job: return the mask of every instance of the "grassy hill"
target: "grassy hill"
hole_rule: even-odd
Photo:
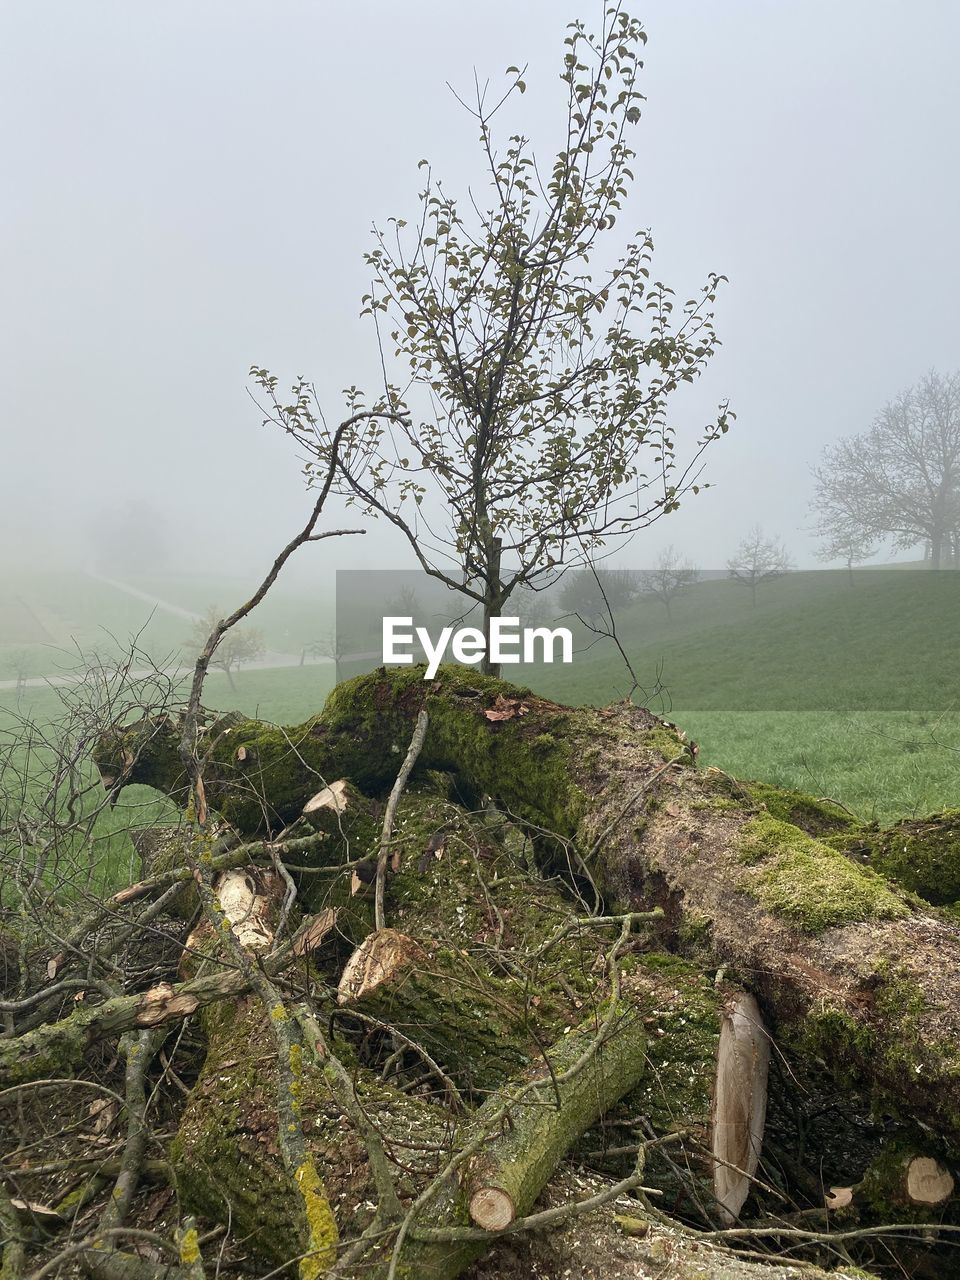
[[[96,653],[105,658],[124,652],[135,635],[141,649],[165,664],[188,649],[193,617],[215,606],[227,612],[243,601],[253,588],[251,581],[208,575],[129,577],[114,582],[79,572],[25,573],[9,570],[0,571],[0,679],[47,676],[70,670],[78,664],[81,653]],[[319,640],[333,627],[333,601],[327,593],[279,587],[271,593],[250,622],[263,632],[269,650],[297,655],[303,647]]]
[[[701,744],[702,760],[737,774],[831,795],[862,815],[888,819],[960,804],[960,653],[955,639],[960,619],[960,573],[861,570],[851,583],[843,572],[798,573],[762,586],[754,609],[747,592],[724,580],[705,581],[674,602],[671,619],[657,602],[640,601],[618,618],[619,633],[654,708],[679,723]],[[63,664],[61,646],[110,633],[120,638],[142,626],[151,607],[96,580],[46,574],[5,587],[0,617],[0,664],[12,641],[26,642],[44,674]],[[334,677],[329,666],[240,671],[234,693],[220,673],[210,673],[207,703],[287,723],[299,721],[320,708]],[[615,647],[576,628],[578,651],[572,666],[507,667],[504,674],[562,702],[603,704],[624,695],[630,683]],[[291,652],[331,627],[330,603],[308,593],[276,591],[254,618],[274,648]],[[210,602],[234,603],[246,584],[197,577],[192,579],[159,578],[136,583],[139,589],[187,610],[201,610]],[[0,708],[48,721],[57,711],[55,691],[32,688],[22,692],[18,704],[13,691],[0,692]],[[157,650],[181,645],[190,623],[157,609],[145,635]],[[51,639],[39,643],[40,626]]]
[[[674,707],[743,712],[765,710],[900,710],[936,712],[960,710],[960,647],[955,640],[960,623],[960,573],[860,571],[850,580],[845,572],[817,571],[792,574],[761,586],[755,608],[746,590],[727,580],[701,582],[673,603],[671,619],[657,601],[642,600],[618,617],[618,631],[644,687],[653,690],[659,677]],[[604,703],[625,689],[625,670],[609,640],[579,654],[571,667],[543,668],[535,677],[538,688],[578,702]],[[579,631],[581,645],[592,638]]]

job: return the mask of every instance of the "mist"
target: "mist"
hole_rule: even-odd
[[[380,385],[375,331],[359,316],[371,222],[417,215],[418,160],[427,156],[452,193],[484,180],[475,125],[447,87],[469,95],[475,74],[496,84],[507,64],[529,64],[527,94],[509,101],[500,133],[525,132],[545,158],[561,143],[559,64],[566,21],[599,18],[599,6],[489,3],[477,14],[424,0],[414,6],[210,3],[201,6],[45,3],[4,8],[0,87],[6,130],[3,230],[3,376],[2,559],[17,566],[218,571],[253,582],[310,509],[295,448],[262,419],[247,390],[250,363],[312,378],[331,420],[343,411],[342,387]],[[613,241],[649,224],[655,237],[657,273],[679,291],[695,289],[710,270],[729,276],[716,307],[722,351],[678,410],[692,435],[724,397],[738,415],[730,434],[706,453],[704,479],[712,486],[632,544],[633,562],[649,562],[666,542],[718,565],[755,521],[785,539],[800,564],[812,562],[809,470],[827,443],[867,427],[883,403],[932,367],[955,368],[958,190],[953,155],[960,94],[953,67],[960,13],[947,2],[776,5],[649,2],[638,10],[649,32],[633,192]],[[404,567],[411,558],[395,537],[372,524],[364,537],[311,547],[290,570],[297,582],[338,567]]]

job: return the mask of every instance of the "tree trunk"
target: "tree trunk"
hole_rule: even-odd
[[[498,537],[491,537],[488,552],[483,610],[483,632],[486,643],[485,653],[480,665],[481,674],[496,677],[500,676],[500,664],[493,662],[490,655],[491,625],[492,620],[500,615],[503,604],[501,574],[502,540]]]
[[[942,552],[942,534],[938,527],[934,532],[931,538],[930,568],[938,570],[941,566]]]

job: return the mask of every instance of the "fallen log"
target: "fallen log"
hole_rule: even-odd
[[[389,785],[419,708],[429,707],[430,723],[420,766],[454,773],[477,794],[491,794],[508,813],[557,838],[539,840],[543,865],[559,869],[574,857],[613,911],[663,907],[666,943],[725,964],[756,994],[777,1038],[872,1087],[879,1107],[937,1130],[948,1150],[960,1151],[960,930],[834,848],[764,811],[727,778],[699,771],[684,736],[648,711],[622,704],[603,709],[562,707],[507,684],[458,669],[443,669],[431,683],[415,668],[371,674],[337,687],[321,716],[282,733],[250,722],[230,731],[247,743],[256,743],[263,791],[257,806],[233,792],[229,763],[213,743],[210,794],[217,807],[257,827],[264,813],[299,813],[321,768],[373,790]],[[140,753],[129,775],[163,788],[169,784],[169,767],[152,768]],[[149,739],[152,758],[170,759],[157,731]]]
[[[862,825],[832,836],[829,842],[864,865],[895,881],[936,906],[960,902],[960,811],[952,810],[922,819],[903,820],[886,829],[872,825]]]
[[[485,1250],[488,1239],[429,1239],[430,1230],[455,1231],[474,1206],[474,1221],[487,1222],[484,1206],[495,1200],[512,1206],[512,1216],[525,1214],[573,1141],[644,1076],[645,1019],[630,999],[629,978],[619,1000],[606,1008],[603,1028],[593,1020],[563,1036],[541,1061],[490,1095],[479,1110],[451,1130],[445,1109],[385,1085],[363,1066],[355,1066],[355,1084],[362,1107],[375,1117],[387,1148],[397,1150],[406,1173],[400,1184],[405,1209],[430,1186],[433,1190],[413,1219],[414,1227],[402,1248],[402,1275],[451,1280]],[[172,1153],[182,1205],[215,1221],[229,1220],[238,1234],[255,1236],[258,1256],[278,1266],[287,1263],[296,1251],[297,1234],[290,1192],[276,1146],[276,1115],[269,1103],[276,1066],[269,1052],[265,1013],[253,1000],[211,1010],[204,1016],[210,1041],[209,1056],[182,1118]],[[369,1226],[372,1188],[362,1142],[333,1105],[321,1068],[306,1066],[300,1081],[301,1114],[332,1202],[337,1203],[340,1234],[348,1238]],[[363,1258],[353,1276],[384,1276],[396,1232],[384,1247]],[[449,1163],[451,1174],[437,1181],[436,1174]]]

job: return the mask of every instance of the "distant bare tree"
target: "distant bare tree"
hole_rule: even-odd
[[[606,616],[609,611],[621,610],[633,603],[640,591],[640,575],[635,571],[612,568],[596,568],[592,564],[590,568],[568,572],[563,581],[559,596],[560,603],[564,609],[587,620],[594,620]]]
[[[350,635],[341,633],[338,629],[334,627],[321,634],[314,640],[304,645],[301,650],[300,665],[304,665],[307,656],[317,659],[325,658],[337,663],[341,661],[355,649],[357,643]]]
[[[824,524],[817,527],[822,541],[821,547],[816,556],[822,561],[844,560],[851,584],[854,580],[853,575],[853,567],[872,557],[876,552],[875,540],[862,529],[853,524],[846,524],[839,520],[831,526]]]
[[[242,665],[256,660],[264,654],[266,646],[262,633],[256,628],[234,628],[224,638],[210,660],[210,665],[220,669],[226,674],[231,690],[237,689],[233,677],[233,671]],[[202,648],[208,637],[218,624],[221,614],[219,608],[211,607],[195,623],[191,633],[190,642],[198,649]]]
[[[905,390],[881,410],[869,431],[839,441],[825,449],[822,463],[815,471],[816,491],[813,503],[826,544],[824,554],[833,546],[850,562],[864,557],[877,539],[891,538],[896,547],[911,548],[923,543],[929,550],[929,566],[937,569],[952,556],[960,528],[960,371],[944,376],[931,370],[918,384]]]
[[[776,538],[767,538],[759,525],[755,525],[739,545],[734,556],[727,563],[730,578],[750,589],[752,604],[756,606],[757,594],[760,585],[783,575],[793,567],[791,559],[782,541]]]
[[[642,572],[639,579],[640,591],[644,594],[652,595],[664,605],[670,619],[672,601],[700,579],[700,572],[688,561],[682,559],[672,545],[665,548],[658,559],[656,567]]]

